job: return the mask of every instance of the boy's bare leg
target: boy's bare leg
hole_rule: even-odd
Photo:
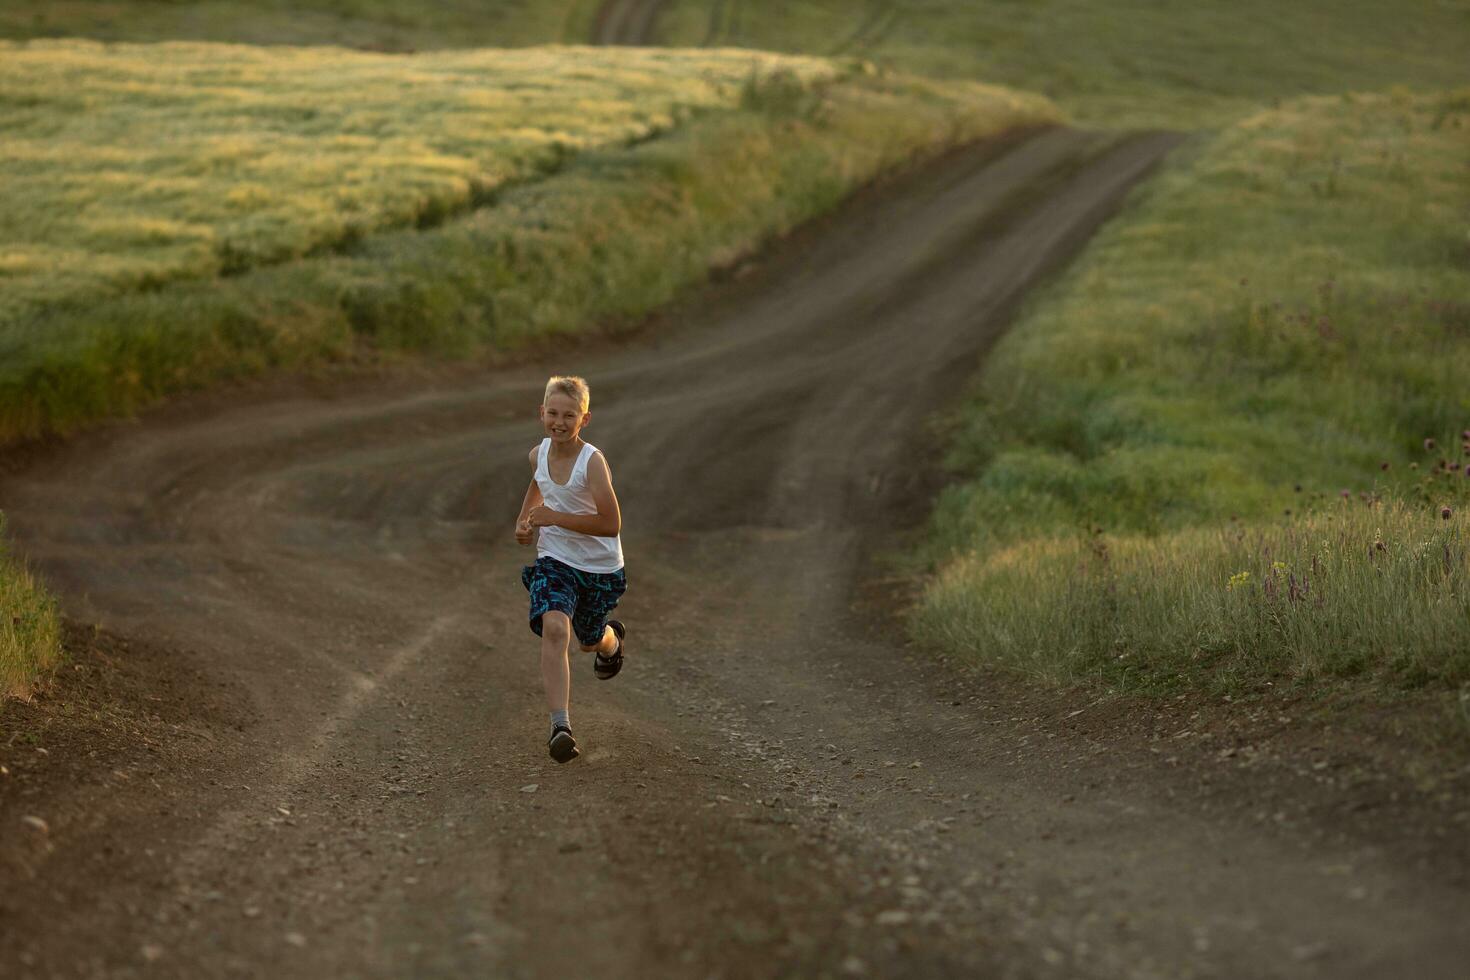
[[[570,672],[568,658],[568,647],[571,635],[570,620],[563,612],[547,611],[542,618],[541,670],[549,710],[567,712],[569,701]]]
[[[596,645],[581,644],[581,649],[585,652],[596,652],[608,657],[618,649],[618,638],[611,626],[605,626],[602,638]]]

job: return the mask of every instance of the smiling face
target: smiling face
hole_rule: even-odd
[[[549,394],[538,412],[546,434],[555,443],[567,444],[574,441],[582,428],[590,420],[590,412],[582,412],[579,403],[573,397],[557,392]]]

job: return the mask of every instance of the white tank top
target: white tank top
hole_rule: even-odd
[[[539,528],[538,557],[551,557],[580,570],[595,573],[617,572],[624,565],[620,536],[601,537],[553,526]],[[556,483],[549,474],[548,457],[551,439],[543,439],[539,450],[535,478],[544,502],[552,510],[572,514],[597,514],[597,506],[587,481],[587,467],[592,455],[599,451],[590,444],[584,444],[565,485]]]

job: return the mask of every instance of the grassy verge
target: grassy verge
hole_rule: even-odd
[[[955,419],[950,462],[956,477],[936,508],[930,557],[941,567],[912,617],[917,636],[946,650],[1052,677],[1134,689],[1328,682],[1367,691],[1470,683],[1470,434],[1470,289],[1465,280],[1467,191],[1462,169],[1470,124],[1470,91],[1431,96],[1395,95],[1303,99],[1248,118],[1166,169],[1029,312],[989,359],[975,397]]]
[[[4,536],[4,515],[0,512],[0,707],[7,696],[24,696],[35,676],[54,663],[60,656],[59,621],[55,603],[30,575],[21,563],[8,553]]]
[[[1435,89],[1464,84],[1464,54],[1470,39],[1470,7],[1431,0],[1405,0],[1391,5],[1367,0],[1299,0],[1288,5],[1267,0],[1240,0],[1234,3],[1160,3],[1155,0],[1028,0],[1021,2],[954,0],[920,3],[838,0],[675,0],[660,23],[666,43],[729,45],[820,54],[858,54],[898,69],[940,77],[976,78],[1048,94],[1078,121],[1097,125],[1189,129],[1219,126],[1281,96],[1386,88],[1396,84]]]

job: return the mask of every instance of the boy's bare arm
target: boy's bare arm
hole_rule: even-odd
[[[530,511],[543,503],[543,499],[534,475],[537,464],[537,449],[532,449],[530,456],[530,460],[533,472],[533,477],[524,496],[522,505],[516,521],[515,536],[518,543],[524,545],[529,545],[534,540],[535,534],[534,529],[527,519]]]
[[[611,481],[610,470],[600,452],[592,456],[587,468],[588,484],[598,511],[594,514],[569,514],[552,510],[544,505],[533,507],[527,515],[530,524],[535,527],[554,525],[573,531],[594,536],[609,537],[619,535],[621,528],[621,517],[620,508]]]

